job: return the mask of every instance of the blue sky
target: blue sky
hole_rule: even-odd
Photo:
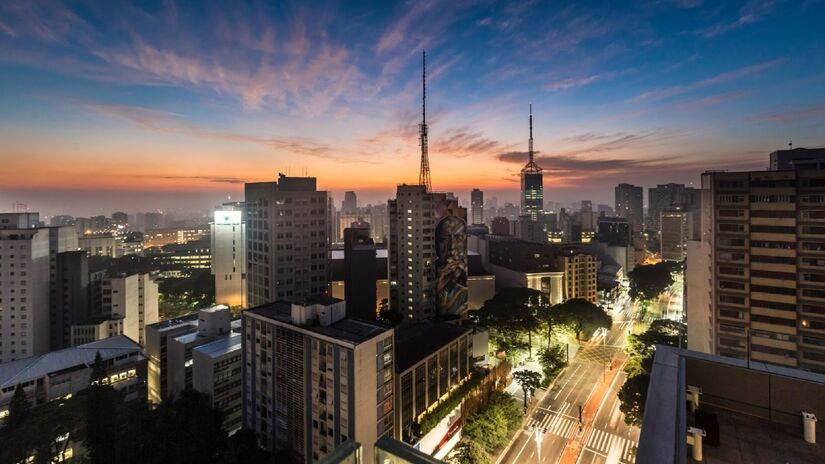
[[[0,158],[10,169],[0,173],[0,209],[18,200],[50,214],[62,210],[84,214],[126,203],[121,209],[206,208],[225,195],[239,195],[243,181],[271,179],[280,171],[313,175],[340,200],[342,190],[355,189],[364,201],[384,201],[398,183],[416,181],[418,165],[417,123],[420,116],[421,49],[428,51],[428,116],[434,187],[463,195],[477,186],[502,199],[516,200],[517,173],[525,159],[528,103],[534,104],[537,161],[545,170],[546,198],[566,201],[586,198],[610,203],[613,184],[626,181],[647,186],[670,181],[695,182],[704,169],[751,169],[765,167],[769,152],[786,146],[825,146],[825,2],[766,0],[727,1],[535,2],[449,1],[383,2],[75,2],[11,0],[0,4]]]

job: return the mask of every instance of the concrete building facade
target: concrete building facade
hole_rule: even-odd
[[[246,308],[247,295],[246,227],[242,210],[228,209],[228,207],[214,212],[211,228],[211,270],[215,280],[215,303],[233,307]]]

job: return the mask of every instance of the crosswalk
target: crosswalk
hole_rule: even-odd
[[[561,408],[557,411],[545,411],[544,414],[538,417],[534,416],[529,420],[527,425],[529,430],[539,429],[548,433],[562,437],[568,437],[574,429],[577,429],[577,421],[565,416],[569,415],[572,404],[568,402],[564,402]]]
[[[585,443],[585,447],[608,457],[615,457],[624,462],[635,463],[635,458],[637,443],[629,439],[594,428],[589,435]]]

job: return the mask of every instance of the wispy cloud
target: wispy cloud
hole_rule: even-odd
[[[729,71],[707,78],[687,84],[686,84],[648,91],[640,94],[636,99],[643,101],[653,101],[666,99],[700,89],[717,85],[733,81],[759,73],[775,67],[783,63],[784,59],[777,59],[752,65],[735,70]]]
[[[735,91],[721,94],[713,95],[697,99],[679,101],[672,104],[672,108],[683,111],[687,111],[701,109],[716,105],[748,95],[748,92],[740,91]]]
[[[825,116],[825,104],[824,104],[798,110],[750,116],[744,119],[748,122],[777,122],[788,123],[806,119],[822,117]]]
[[[776,0],[750,0],[740,9],[738,17],[733,21],[717,23],[696,33],[703,38],[712,38],[741,28],[748,25],[758,22],[774,10]]]
[[[448,129],[443,135],[432,141],[432,149],[434,153],[446,155],[460,158],[478,155],[493,154],[499,152],[503,149],[511,148],[512,146],[500,142],[486,137],[480,131],[475,131],[468,127]]]

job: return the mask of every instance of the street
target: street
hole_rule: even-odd
[[[637,306],[630,301],[613,318],[613,325],[606,337],[595,337],[580,350],[564,372],[558,377],[550,390],[539,395],[537,404],[523,428],[519,430],[510,445],[495,464],[524,463],[633,463],[639,436],[639,429],[625,424],[617,395],[626,378],[622,369],[626,356],[624,348],[633,324],[634,312]],[[669,291],[663,293],[649,308],[648,314],[679,320],[681,316],[681,281],[677,281]],[[580,430],[580,408],[583,422]],[[536,436],[537,429],[540,436],[537,443]]]

